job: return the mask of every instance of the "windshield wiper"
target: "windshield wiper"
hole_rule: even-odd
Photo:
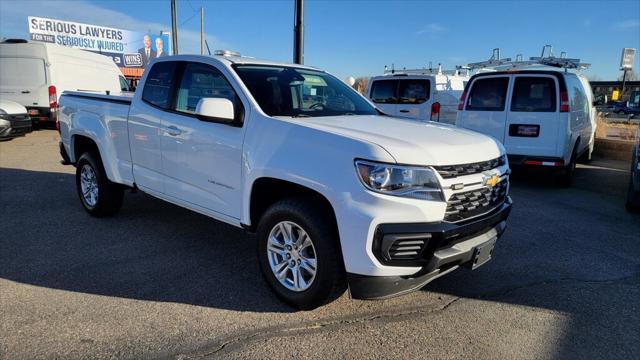
[[[299,113],[300,114],[294,114],[290,116],[293,118],[309,117],[311,117],[310,115]]]

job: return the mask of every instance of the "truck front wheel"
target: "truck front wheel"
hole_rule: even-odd
[[[78,160],[76,166],[76,183],[77,191],[83,206],[88,213],[93,216],[100,217],[112,216],[117,213],[122,204],[124,191],[123,187],[110,181],[107,177],[99,157],[90,152],[86,152]]]
[[[334,224],[330,217],[302,200],[291,199],[278,202],[267,210],[259,223],[257,232],[259,264],[264,278],[278,297],[294,307],[305,310],[313,309],[341,295],[346,287],[344,266],[338,244],[338,234]]]

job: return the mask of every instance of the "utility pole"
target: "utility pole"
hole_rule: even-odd
[[[627,72],[627,68],[625,68],[624,67],[623,72],[622,86],[619,99],[621,99],[623,97],[625,89],[626,78]]]
[[[201,55],[204,55],[205,42],[204,37],[204,7],[201,7],[200,12],[201,23],[201,27],[200,42],[200,51]]]
[[[176,0],[171,0],[171,7],[172,29],[172,42],[173,52],[174,56],[179,54],[178,47],[178,39],[177,18],[177,11]]]
[[[304,0],[295,0],[294,28],[294,50],[293,59],[294,63],[299,64],[304,64]]]

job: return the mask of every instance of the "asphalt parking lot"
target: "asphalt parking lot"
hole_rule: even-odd
[[[354,301],[345,296],[315,311],[297,312],[279,302],[269,291],[258,270],[253,239],[239,230],[143,194],[127,194],[121,212],[112,219],[94,219],[84,212],[75,193],[73,167],[59,165],[56,131],[42,130],[0,145],[0,351],[1,359],[28,358],[271,358],[294,357],[329,358],[573,358],[638,359],[640,346],[640,216],[624,212],[624,196],[628,179],[627,162],[598,160],[577,168],[575,185],[569,189],[558,189],[540,177],[517,173],[511,184],[514,206],[507,231],[496,247],[494,260],[476,271],[460,270],[408,295],[384,301]]]

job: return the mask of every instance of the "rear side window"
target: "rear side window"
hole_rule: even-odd
[[[11,86],[34,87],[44,85],[46,81],[45,70],[45,64],[43,59],[34,58],[0,57],[0,84],[7,86]]]
[[[371,92],[371,99],[374,103],[391,104],[396,104],[398,101],[396,93],[398,86],[398,80],[379,80],[373,82]]]
[[[147,76],[143,91],[142,97],[143,101],[164,109],[170,109],[171,105],[171,91],[173,84],[175,81],[175,71],[178,63],[173,61],[171,62],[160,62],[153,65],[148,76]]]
[[[505,106],[506,97],[509,78],[507,77],[492,77],[490,78],[481,78],[477,79],[472,83],[472,87],[470,92],[466,110],[479,111],[503,111]]]
[[[236,93],[220,71],[208,65],[196,63],[189,63],[185,69],[180,86],[178,90],[175,110],[191,114],[195,113],[198,102],[203,98],[225,98],[233,102],[235,110],[239,108],[239,99],[237,99]]]
[[[404,104],[421,104],[425,102],[429,99],[430,91],[430,80],[401,80],[399,88],[399,103]]]
[[[516,112],[556,112],[556,88],[554,79],[547,77],[517,77],[515,80],[512,98],[511,111]]]

